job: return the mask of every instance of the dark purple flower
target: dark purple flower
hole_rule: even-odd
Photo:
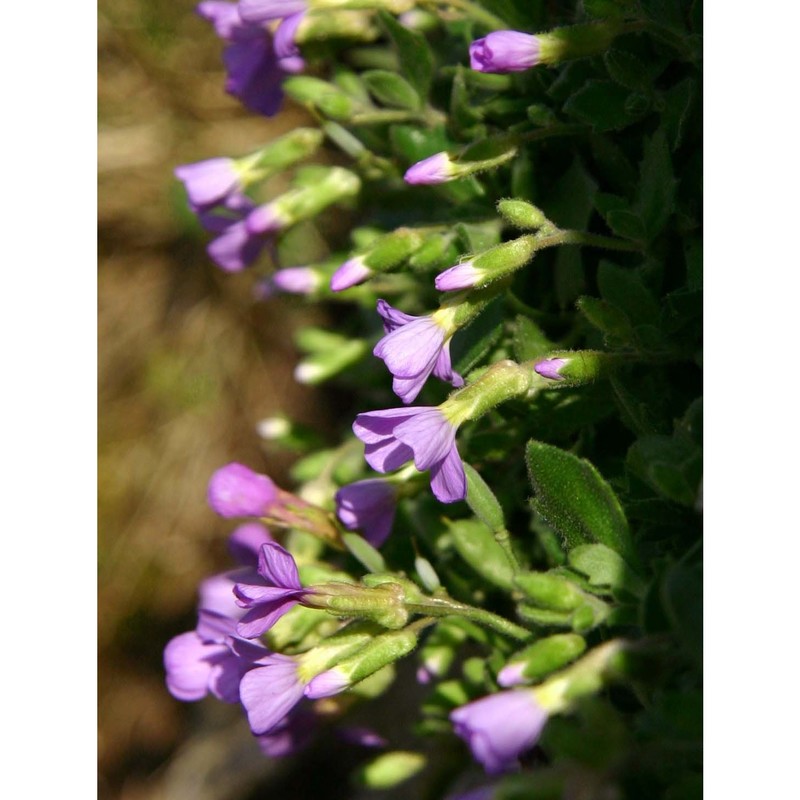
[[[202,209],[222,203],[231,195],[242,191],[239,173],[236,168],[236,163],[233,159],[220,157],[179,166],[174,171],[175,176],[184,184],[190,202],[194,207]]]
[[[225,518],[244,517],[259,517],[264,515],[277,496],[277,489],[271,479],[264,475],[259,474],[239,463],[233,462],[217,470],[211,477],[208,488],[208,503],[216,513]]]
[[[494,31],[485,37],[474,41],[469,48],[471,69],[487,73],[503,73],[527,70],[540,62],[540,43],[536,36],[512,30]]]
[[[269,630],[276,621],[294,606],[306,591],[301,584],[295,562],[290,553],[275,542],[263,544],[259,554],[257,574],[249,580],[237,583],[233,589],[239,606],[249,610],[238,622],[237,629],[239,635],[248,639],[257,637]]]
[[[363,257],[356,256],[344,262],[333,274],[330,281],[330,286],[333,291],[339,292],[364,282],[371,277],[375,273],[364,262]]]
[[[354,434],[365,443],[365,458],[371,467],[381,473],[391,472],[412,459],[419,471],[430,470],[432,492],[441,502],[450,503],[466,498],[466,480],[463,466],[455,442],[456,428],[438,407],[423,406],[414,408],[395,408],[359,414],[353,425]]]
[[[395,487],[384,479],[369,479],[350,484],[341,488],[336,492],[335,499],[337,516],[348,530],[361,530],[368,542],[375,547],[380,547],[387,539],[391,531],[396,509],[397,492]]]
[[[454,171],[452,161],[446,152],[440,152],[413,164],[406,172],[404,176],[404,182],[414,185],[428,185],[437,184],[449,181],[454,177]]]
[[[450,715],[456,734],[467,742],[474,756],[490,774],[497,774],[519,767],[519,755],[529,749],[536,743],[548,719],[548,714],[537,702],[532,692],[525,690],[509,690],[490,695],[456,709]]]
[[[171,694],[179,700],[188,701],[200,700],[209,693],[226,702],[233,703],[239,701],[239,683],[242,676],[252,665],[253,649],[246,655],[235,653],[231,646],[231,637],[235,636],[235,622],[219,614],[201,609],[197,629],[173,638],[167,645],[164,652],[164,662],[167,686]],[[259,655],[267,652],[264,648],[256,646]]]
[[[541,361],[534,365],[534,370],[540,375],[546,378],[557,381],[565,380],[560,371],[567,362],[567,359],[559,358],[554,358]]]
[[[437,316],[438,311],[431,315],[418,317],[410,315],[393,308],[384,300],[378,300],[377,309],[384,322],[385,335],[374,348],[373,354],[382,359],[393,376],[393,391],[406,403],[412,402],[418,395],[428,377],[432,374],[456,387],[464,386],[463,378],[453,371],[450,357],[449,344],[453,331],[448,328],[446,321]]]
[[[241,100],[246,106],[255,112],[271,116],[279,110],[283,97],[281,82],[284,73],[275,50],[270,32],[263,24],[248,21],[240,16],[237,5],[219,0],[206,0],[197,6],[197,13],[214,25],[216,32],[227,44],[223,52],[223,60],[228,75],[225,87],[227,92]],[[296,62],[290,62],[290,66],[297,66]]]
[[[246,711],[251,729],[258,736],[275,731],[298,702],[303,698],[304,684],[298,675],[298,663],[293,657],[277,654],[267,654],[258,660],[248,672],[242,677],[239,688],[240,699]]]
[[[243,21],[251,23],[262,23],[284,18],[306,10],[308,6],[307,0],[240,0],[238,7],[238,13]]]

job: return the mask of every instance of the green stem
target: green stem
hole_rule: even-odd
[[[514,553],[509,531],[504,527],[493,531],[495,540],[502,549],[514,573],[520,572],[520,565],[515,553]]]
[[[441,597],[426,597],[421,603],[406,603],[407,610],[413,613],[418,613],[433,617],[452,616],[450,615],[461,616],[490,628],[502,634],[520,641],[527,641],[532,635],[530,631],[506,619],[484,609],[474,607]]]
[[[615,238],[570,230],[558,230],[551,233],[547,233],[539,239],[537,235],[538,244],[537,249],[561,245],[582,245],[622,251],[637,251],[641,249],[638,244]]]
[[[483,24],[492,30],[505,30],[509,28],[508,23],[469,0],[433,0],[432,5],[439,5],[450,6],[460,10],[467,16]]]

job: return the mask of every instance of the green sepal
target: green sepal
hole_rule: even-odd
[[[362,73],[361,77],[372,95],[382,104],[390,107],[411,110],[418,110],[422,104],[421,98],[415,89],[403,78],[395,73],[383,70],[372,70]]]
[[[501,588],[509,590],[513,587],[513,571],[501,546],[496,542],[491,530],[482,522],[476,519],[465,519],[448,523],[448,529],[458,553],[475,571],[491,583]]]
[[[646,588],[644,581],[640,578],[617,552],[602,544],[591,544],[577,546],[568,553],[568,564],[577,571],[587,576],[590,585],[599,589],[622,590],[640,596]]]

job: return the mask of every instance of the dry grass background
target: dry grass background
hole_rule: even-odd
[[[193,0],[101,0],[99,11],[99,574],[99,794],[106,799],[240,797],[270,763],[260,758],[238,714],[220,704],[180,705],[165,692],[161,662],[162,645],[174,634],[193,627],[195,587],[199,578],[229,565],[223,552],[227,527],[205,506],[205,486],[212,471],[233,458],[264,469],[281,481],[288,462],[262,453],[254,428],[259,419],[282,410],[319,425],[321,411],[314,393],[296,384],[290,375],[296,361],[290,334],[310,314],[278,304],[257,306],[251,299],[252,276],[225,276],[205,257],[205,236],[195,227],[171,171],[178,164],[224,154],[241,154],[300,123],[300,111],[287,109],[273,120],[255,118],[224,93],[219,43],[210,26],[193,14]],[[233,784],[219,760],[238,759],[238,784]],[[208,731],[226,731],[223,751],[207,744]],[[222,785],[215,785],[214,770],[224,776]]]

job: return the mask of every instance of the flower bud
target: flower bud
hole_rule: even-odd
[[[208,503],[216,513],[225,518],[246,517],[259,517],[264,515],[277,498],[277,487],[267,476],[256,473],[244,465],[233,462],[219,469],[212,475],[208,487]]]
[[[496,246],[477,255],[466,261],[439,274],[435,281],[436,288],[443,291],[473,287],[481,288],[512,273],[530,261],[534,256],[538,246],[535,236],[527,235]]]
[[[570,581],[563,577],[550,573],[524,572],[515,576],[515,584],[529,599],[535,606],[556,611],[571,611],[584,604],[585,594]]]
[[[314,128],[298,128],[274,140],[264,148],[247,159],[255,170],[262,171],[268,171],[271,175],[311,156],[321,145],[324,135],[321,130]]]
[[[405,174],[404,179],[408,184],[438,184],[465,177],[490,169],[498,167],[516,157],[518,146],[504,137],[492,140],[485,140],[464,149],[453,158],[448,152],[440,152],[412,165]]]
[[[315,107],[326,116],[336,120],[349,120],[359,107],[357,101],[336,86],[320,79],[308,76],[293,76],[283,81],[283,88],[287,95],[299,103]]]
[[[540,209],[533,205],[525,201],[516,199],[503,199],[497,202],[498,213],[502,216],[511,224],[518,228],[523,229],[536,230],[548,224],[548,219]]]
[[[353,655],[339,662],[335,666],[312,679],[305,689],[306,696],[312,699],[316,699],[333,695],[355,684],[411,652],[416,646],[418,639],[417,631],[409,629],[385,633],[376,637]]]
[[[331,288],[335,291],[340,291],[362,282],[376,274],[390,270],[404,261],[419,247],[424,237],[418,232],[408,228],[400,228],[393,232],[379,238],[368,251],[347,261],[336,271],[331,279]]]
[[[609,355],[595,351],[565,351],[551,354],[548,358],[536,362],[533,366],[534,371],[541,376],[552,381],[561,382],[567,386],[576,386],[591,382],[607,373],[613,364],[612,359]]]
[[[507,664],[499,673],[497,679],[500,686],[506,688],[523,683],[536,682],[553,672],[563,667],[581,655],[586,649],[585,640],[580,636],[573,634],[557,634],[538,641],[513,655]]]

